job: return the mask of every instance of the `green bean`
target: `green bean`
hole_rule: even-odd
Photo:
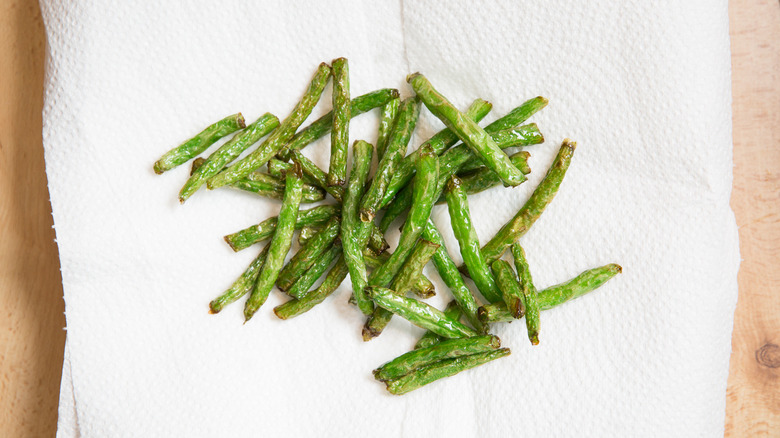
[[[465,145],[461,144],[444,152],[440,157],[440,166],[439,179],[437,185],[437,200],[442,193],[449,178],[470,162],[477,159],[471,151]],[[400,190],[394,198],[384,197],[382,207],[386,206],[385,214],[379,224],[379,228],[384,231],[388,229],[391,223],[411,205],[412,199],[413,181]],[[499,128],[492,127],[502,127],[511,122],[518,119],[510,116],[522,115],[528,113],[517,110],[529,106],[527,102],[485,128],[489,134]],[[527,163],[523,160],[524,156],[515,154],[515,159],[511,161],[517,165],[518,169],[527,169]],[[543,138],[539,136],[537,141],[541,142]],[[503,143],[498,145],[503,147]]]
[[[297,133],[287,145],[276,155],[284,160],[290,159],[292,150],[300,150],[330,132],[333,120],[333,112],[331,111],[324,115],[308,126]],[[357,97],[351,101],[350,116],[354,117],[370,110],[381,106],[391,100],[399,97],[399,92],[395,89],[381,89]]]
[[[331,68],[323,62],[318,68],[306,92],[290,114],[271,134],[260,146],[245,157],[207,181],[208,188],[212,189],[227,185],[242,178],[269,161],[272,157],[278,153],[293,136],[298,128],[309,115],[319,99],[331,75]]]
[[[316,226],[305,226],[300,229],[298,236],[298,243],[301,247],[314,236],[321,231],[322,227]]]
[[[332,94],[333,106],[333,119],[331,135],[331,149],[330,162],[327,180],[327,186],[343,186],[346,181],[348,149],[349,141],[349,127],[351,103],[350,98],[350,85],[348,60],[344,58],[339,58],[332,61],[333,79],[333,90]]]
[[[524,297],[521,287],[510,266],[506,261],[499,259],[492,263],[491,267],[500,291],[503,297],[503,300],[511,314],[516,318],[521,318],[526,312]]]
[[[422,276],[422,271],[424,267],[432,257],[439,245],[421,239],[416,246],[412,253],[407,259],[391,284],[391,289],[396,293],[404,297],[408,291],[413,291],[416,278]],[[392,312],[380,307],[376,307],[363,328],[363,340],[367,341],[381,334],[384,329],[392,318]]]
[[[260,252],[257,257],[253,260],[244,272],[238,277],[228,290],[219,297],[210,302],[210,313],[214,314],[218,313],[227,305],[237,300],[246,294],[250,292],[254,285],[257,277],[265,262],[269,247],[267,244]]]
[[[241,113],[237,113],[222,119],[209,126],[192,138],[186,141],[179,146],[170,150],[166,153],[155,163],[153,167],[156,174],[161,174],[166,171],[170,170],[188,161],[204,151],[214,143],[223,137],[246,127],[244,118]]]
[[[303,314],[322,302],[336,290],[345,279],[348,273],[348,271],[342,255],[332,268],[320,286],[299,299],[294,299],[287,302],[274,308],[274,313],[281,319],[288,319]]]
[[[422,144],[421,147],[411,153],[400,161],[386,190],[382,200],[381,206],[386,206],[400,190],[407,185],[414,176],[415,172],[415,163],[419,156],[419,152],[422,148]],[[437,133],[424,143],[430,146],[436,155],[440,155],[457,142],[458,138],[451,130],[446,128]],[[467,110],[465,115],[477,122],[483,119],[492,109],[492,104],[481,99],[476,99]]]
[[[233,250],[237,252],[246,248],[256,243],[261,242],[273,236],[277,226],[278,221],[278,217],[272,217],[249,227],[234,233],[224,236],[224,239]],[[320,225],[325,223],[331,218],[339,214],[341,209],[339,205],[322,205],[306,210],[301,210],[298,214],[295,226],[296,229],[300,229],[306,226]]]
[[[463,191],[469,195],[479,193],[500,184],[500,180],[494,172],[484,166],[466,174],[458,176],[461,181],[461,187]],[[521,151],[511,156],[512,162],[524,167],[519,167],[524,174],[530,173],[530,169],[527,165],[527,158],[531,155],[525,151]],[[446,199],[442,194],[437,201],[437,204],[446,202]]]
[[[291,172],[287,172],[285,183],[285,193],[278,219],[278,224],[270,243],[267,257],[244,309],[245,322],[250,320],[254,314],[266,300],[277,279],[291,245],[301,199],[303,182],[301,168],[296,162]]]
[[[279,272],[276,281],[276,286],[283,292],[287,291],[333,244],[339,234],[340,226],[340,221],[338,217],[332,217],[326,224],[321,231],[304,245],[290,260],[286,266]]]
[[[568,282],[548,288],[540,292],[537,297],[539,302],[539,306],[541,310],[546,310],[564,303],[565,302],[579,297],[599,287],[616,275],[622,272],[622,267],[617,264],[610,264],[584,272]]]
[[[438,343],[446,338],[440,336],[428,329],[421,337],[414,346],[415,349],[426,348]],[[448,318],[460,321],[462,311],[455,300],[454,300],[448,303],[443,312]]]
[[[306,295],[311,287],[325,272],[332,262],[341,256],[342,252],[341,246],[336,243],[332,247],[321,256],[286,292],[291,297],[299,299]]]
[[[412,290],[415,295],[425,298],[435,296],[435,288],[433,284],[424,274],[420,274],[415,280],[414,284],[412,286]],[[389,260],[391,253],[384,253],[378,254],[374,251],[370,250],[371,251],[364,251],[364,258],[367,266],[373,269],[377,268]]]
[[[408,98],[401,103],[397,120],[391,135],[384,155],[379,163],[372,182],[362,200],[360,208],[360,217],[363,222],[372,222],[387,187],[392,178],[398,164],[405,157],[409,141],[416,125],[420,108],[419,100],[415,98]]]
[[[457,266],[450,257],[441,235],[431,220],[429,220],[423,232],[423,238],[440,245],[433,257],[433,262],[440,276],[447,286],[452,294],[461,310],[473,327],[480,333],[487,333],[489,327],[478,319],[477,315],[477,311],[479,304],[466,285],[457,268]]]
[[[483,258],[489,263],[499,258],[505,251],[507,247],[523,236],[540,216],[546,207],[553,199],[559,188],[569,166],[577,144],[569,139],[565,139],[552,165],[544,178],[533,192],[529,199],[511,220],[500,229],[496,234],[481,250]]]
[[[393,380],[402,377],[419,368],[427,366],[444,359],[448,359],[491,351],[500,348],[500,339],[492,335],[468,338],[450,339],[426,348],[412,350],[384,364],[373,371],[375,379],[381,381]]]
[[[362,222],[359,218],[358,211],[360,201],[364,195],[364,191],[371,166],[373,150],[373,146],[363,140],[357,140],[353,146],[353,164],[350,174],[342,212],[343,220],[341,230],[341,237],[345,261],[349,270],[353,289],[353,296],[358,307],[364,314],[369,315],[373,310],[373,304],[366,298],[364,290],[367,284],[367,275],[363,252],[368,242],[371,228],[369,223]]]
[[[519,243],[514,243],[511,248],[520,283],[526,309],[525,314],[526,323],[529,339],[533,345],[538,345],[539,342],[538,335],[540,327],[540,311],[536,288],[534,285],[529,266],[527,262],[524,250]]]
[[[267,112],[256,121],[234,136],[227,142],[221,146],[213,153],[206,160],[190,177],[182,188],[179,194],[179,199],[182,204],[203,185],[210,178],[218,173],[228,164],[234,160],[246,149],[266,135],[279,125],[279,121],[277,117]]]
[[[460,188],[460,180],[454,176],[449,181],[446,196],[452,227],[456,238],[459,244],[460,252],[470,275],[476,284],[477,288],[488,301],[495,302],[501,300],[501,295],[491,274],[487,264],[481,255],[479,241],[470,216],[468,203],[465,192]]]
[[[251,172],[248,176],[230,184],[230,187],[239,189],[257,194],[261,196],[279,200],[283,199],[284,193],[284,182],[278,180],[272,176],[261,172]],[[322,201],[325,197],[325,192],[319,188],[305,183],[303,187],[302,203],[310,203]]]
[[[387,390],[394,395],[401,395],[420,388],[439,379],[452,376],[462,371],[470,369],[502,357],[507,356],[512,352],[507,348],[503,348],[482,353],[442,360],[426,367],[420,368],[403,377],[393,380],[385,382],[387,386]]]
[[[464,115],[441,94],[437,91],[423,75],[416,73],[409,76],[407,80],[428,109],[459,137],[489,168],[499,175],[505,186],[514,186],[518,185],[526,180],[525,176],[514,167],[506,155],[495,142],[490,135],[483,130],[478,124]]]
[[[373,272],[369,280],[370,286],[386,286],[395,276],[403,263],[412,251],[428,220],[436,195],[436,182],[438,178],[438,157],[433,152],[430,146],[425,146],[417,162],[417,173],[413,193],[414,200],[411,206],[410,212],[401,232],[398,245],[388,261]]]
[[[430,281],[425,275],[420,275],[412,286],[412,292],[417,296],[424,299],[432,297],[436,295],[436,291],[434,285]]]
[[[586,271],[566,282],[542,290],[536,297],[540,310],[548,310],[566,302],[584,295],[598,288],[623,270],[618,264],[610,264]],[[480,320],[487,322],[502,322],[515,320],[503,302],[481,306],[478,312]]]
[[[431,331],[443,337],[452,338],[470,337],[478,335],[473,330],[456,320],[449,318],[441,311],[423,302],[401,296],[389,289],[378,287],[367,287],[367,294],[377,305],[393,312],[417,326]]]
[[[377,156],[380,161],[385,152],[390,135],[395,125],[396,120],[400,103],[400,98],[396,98],[387,102],[382,108],[380,118],[377,140],[376,144]]]
[[[528,146],[543,143],[544,139],[535,122],[514,128],[495,132],[491,132],[491,136],[502,149],[514,147]],[[472,155],[470,158],[457,172],[467,172],[484,166],[484,163],[477,157]],[[517,163],[512,164],[519,168]]]
[[[329,185],[327,178],[327,174],[314,163],[297,150],[293,150],[292,153],[293,158],[301,163],[302,169],[305,175],[314,180],[316,185],[322,188],[337,200],[337,201],[342,202],[344,193],[343,187],[336,185]]]

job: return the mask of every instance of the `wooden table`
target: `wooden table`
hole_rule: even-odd
[[[0,237],[0,414],[0,436],[53,436],[56,429],[58,395],[65,335],[61,281],[45,177],[41,133],[45,36],[36,0],[0,0]],[[730,5],[733,76],[734,189],[732,203],[740,229],[740,243],[743,260],[739,275],[740,294],[735,320],[727,402],[726,436],[733,437],[780,436],[780,254],[780,71],[780,3],[776,0],[733,0]]]

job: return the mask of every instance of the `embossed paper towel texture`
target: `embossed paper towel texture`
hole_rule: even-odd
[[[711,436],[722,434],[738,256],[736,228],[728,203],[731,184],[729,59],[726,2],[556,2],[495,2],[474,7],[470,2],[299,3],[173,2],[109,6],[99,2],[42,2],[49,41],[44,137],[49,182],[60,253],[67,310],[69,356],[61,406],[61,436],[253,436],[257,434],[455,436],[524,434],[543,436]],[[347,302],[347,285],[307,315],[284,323],[269,311],[283,299],[275,292],[251,323],[242,327],[240,302],[217,316],[207,315],[206,303],[230,284],[256,254],[254,247],[234,255],[219,237],[277,213],[279,205],[228,190],[199,193],[181,207],[175,196],[186,175],[183,168],[156,177],[150,166],[161,153],[214,120],[240,110],[251,120],[268,110],[284,118],[302,92],[317,63],[341,56],[350,58],[353,96],[381,87],[399,87],[406,96],[405,74],[421,70],[461,108],[479,96],[494,103],[494,117],[541,93],[551,104],[535,118],[548,141],[532,149],[530,182],[515,189],[495,189],[469,198],[480,238],[485,242],[522,204],[543,175],[564,136],[578,140],[577,153],[559,195],[523,241],[540,288],[566,280],[582,270],[610,262],[622,263],[626,271],[595,294],[543,314],[540,347],[530,347],[522,323],[494,327],[512,356],[399,398],[390,396],[371,378],[370,369],[410,348],[421,331],[395,319],[381,337],[365,345],[358,337],[362,318]],[[351,137],[375,140],[376,114],[356,117]],[[444,206],[433,209],[454,258],[459,259]],[[424,110],[413,148],[442,125]],[[305,152],[325,166],[328,152],[326,139]],[[430,269],[440,294],[431,303],[442,306],[448,293]]]

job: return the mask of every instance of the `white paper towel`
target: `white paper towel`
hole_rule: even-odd
[[[732,318],[737,292],[738,247],[735,221],[729,206],[731,177],[730,63],[726,1],[503,1],[475,6],[467,1],[363,2],[168,2],[41,2],[48,35],[44,145],[67,309],[68,346],[61,395],[59,436],[445,436],[714,436],[722,434]],[[276,320],[270,309],[284,300],[275,292],[251,323],[242,326],[240,302],[212,317],[206,304],[224,290],[256,254],[256,248],[233,254],[220,237],[277,213],[279,204],[229,190],[201,191],[181,207],[175,197],[188,172],[184,167],[156,177],[150,166],[162,153],[222,116],[241,110],[250,120],[269,110],[283,118],[298,99],[319,62],[349,57],[353,96],[382,87],[398,87],[408,96],[405,74],[420,70],[461,108],[479,96],[495,104],[489,121],[536,94],[550,98],[550,105],[535,118],[548,142],[532,149],[530,182],[512,190],[500,188],[470,197],[471,209],[483,243],[521,206],[545,172],[564,136],[578,140],[578,150],[557,198],[523,240],[537,285],[543,287],[564,281],[583,270],[611,262],[623,264],[624,273],[593,294],[542,314],[541,345],[531,348],[522,323],[496,326],[495,331],[513,355],[399,398],[390,395],[370,377],[372,368],[410,349],[421,331],[396,318],[381,337],[367,344],[360,340],[361,315],[347,304],[347,283],[317,309],[290,321]],[[375,141],[376,113],[354,119],[352,137]],[[433,217],[442,227],[453,257],[459,259],[445,208],[435,207]],[[412,148],[442,125],[425,111]],[[327,164],[327,139],[305,150],[320,164]],[[449,294],[430,268],[440,295],[430,302],[442,306]],[[330,108],[328,90],[315,116]]]

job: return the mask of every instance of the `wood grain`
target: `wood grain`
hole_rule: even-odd
[[[4,314],[0,321],[0,436],[54,436],[55,429],[64,337],[64,307],[45,176],[41,140],[41,118],[45,37],[36,0],[0,0],[0,237],[0,308]],[[776,0],[733,0],[730,4],[733,73],[734,185],[732,203],[740,230],[740,243],[743,261],[739,275],[740,293],[735,319],[727,403],[726,437],[780,436],[780,263],[780,151],[780,3]]]
[[[45,37],[37,0],[1,1],[0,6],[0,237],[0,371],[0,437],[53,436],[56,429],[58,396],[65,335],[65,323],[60,272],[45,175],[41,133],[41,113],[43,98],[43,65],[45,49]]]
[[[739,276],[740,291],[734,326],[727,404],[726,437],[780,437],[780,322],[780,193],[780,3],[776,0],[737,0],[730,3],[733,105],[734,179],[731,203],[739,226],[740,244],[742,259]]]

